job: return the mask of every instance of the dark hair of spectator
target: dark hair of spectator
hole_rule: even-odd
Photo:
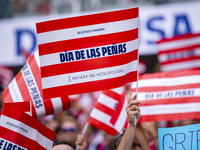
[[[71,146],[74,150],[76,148],[70,143],[66,141],[61,141],[56,143],[51,147],[55,147],[54,146],[63,144]]]

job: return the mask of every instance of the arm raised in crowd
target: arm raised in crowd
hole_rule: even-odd
[[[136,100],[136,94],[131,101],[129,103],[126,109],[128,120],[128,124],[127,128],[119,145],[117,149],[118,150],[129,150],[131,149],[134,136],[136,126],[138,119],[139,121],[140,115],[140,109],[138,105],[139,104],[143,103],[142,102],[138,100]]]

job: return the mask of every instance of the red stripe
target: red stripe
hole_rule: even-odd
[[[4,103],[9,103],[13,102],[13,100],[11,96],[9,91],[9,87],[8,87],[3,91],[2,95]]]
[[[68,110],[71,106],[71,101],[68,96],[64,97],[61,97],[62,104],[63,108],[62,111],[64,111]]]
[[[13,107],[20,110],[24,112],[30,112],[30,101],[27,101],[23,102],[18,102],[12,103],[14,102],[10,103],[9,102],[9,106]]]
[[[114,110],[98,102],[97,102],[95,106],[95,108],[102,112],[103,112],[108,115],[112,117],[113,114],[114,116]]]
[[[173,104],[178,104],[193,103],[200,102],[200,96],[196,97],[188,97],[172,98],[161,99],[151,100],[145,100],[141,101],[143,102],[140,106],[140,107],[145,106],[153,106],[158,105]]]
[[[39,52],[39,56],[48,54],[55,53],[63,52],[67,50],[69,51],[79,49],[85,49],[91,47],[97,47],[105,45],[110,45],[114,43],[122,43],[138,39],[138,29],[133,29],[135,30],[124,31],[126,32],[121,32],[110,34],[95,36],[83,38],[81,38],[69,40],[55,42],[39,45],[38,44]]]
[[[46,127],[36,119],[23,112],[19,110],[9,106],[9,104],[4,104],[2,114],[6,116],[14,119],[24,123],[25,124],[35,129],[43,135],[45,135],[46,138],[50,139],[54,139],[54,131],[51,130]],[[11,110],[13,111],[10,111]]]
[[[113,128],[107,125],[102,122],[99,122],[101,121],[94,119],[96,118],[89,117],[88,122],[89,124],[97,128],[98,129],[99,129],[113,136],[117,134],[119,133]]]
[[[53,105],[51,99],[47,99],[43,101],[46,113],[46,115],[54,114],[54,110]]]
[[[119,100],[119,102],[115,110],[114,114],[111,119],[110,122],[114,125],[118,119],[119,116],[122,110],[124,104],[125,98],[125,93],[124,91]]]
[[[135,71],[130,73],[129,73],[124,76],[110,79],[108,79],[97,81],[82,83],[66,86],[61,86],[52,88],[44,89],[43,90],[44,97],[45,99],[57,97],[69,95],[73,95],[77,94],[86,93],[97,91],[101,91],[103,90],[115,88],[120,87],[125,84],[131,82],[133,82],[137,80],[137,71]],[[74,90],[75,89],[77,90]]]
[[[42,90],[41,77],[39,67],[35,59],[34,54],[29,60],[28,62],[31,70],[34,78],[37,84],[38,89],[39,89],[41,96],[42,94]]]
[[[139,122],[145,122],[152,121],[150,122],[165,121],[181,120],[194,119],[200,119],[200,115],[199,114],[200,112],[193,112],[189,113],[184,113],[168,114],[163,114],[153,115],[141,116],[139,120]]]
[[[166,38],[161,40],[157,42],[157,44],[161,44],[162,43],[174,41],[178,40],[182,40],[196,37],[200,36],[200,33],[196,34],[192,34],[180,35],[179,35],[172,38],[166,39]]]
[[[175,48],[163,50],[158,52],[158,56],[161,54],[167,54],[180,52],[185,51],[195,51],[193,50],[200,47],[200,44],[194,44],[196,45],[189,46],[178,48],[175,47]]]
[[[41,74],[42,78],[51,76],[55,76],[57,75],[71,73],[85,71],[91,70],[104,68],[116,66],[123,65],[135,60],[137,60],[138,53],[137,55],[138,50],[134,50],[134,51],[128,53],[112,56],[108,57],[104,57],[95,59],[90,59],[79,61],[72,62],[68,63],[63,63],[55,65],[45,66],[46,67],[41,67]],[[68,69],[63,69],[66,68]]]
[[[162,92],[174,90],[191,89],[200,88],[200,84],[198,83],[196,84],[187,84],[183,85],[171,86],[159,86],[155,87],[157,86],[153,87],[140,87],[138,88],[138,92]],[[131,89],[132,92],[136,91],[134,90],[136,89]]]
[[[121,97],[122,96],[117,93],[111,90],[106,90],[102,92],[103,94],[119,102]]]
[[[32,150],[36,149],[41,150],[46,150],[46,148],[44,148],[37,143],[37,141],[32,140],[20,134],[6,128],[2,127],[0,127],[0,137],[11,142],[16,144],[22,147]]]
[[[34,105],[32,99],[31,101],[32,111],[32,115],[35,119],[36,118],[38,117],[36,111],[36,109]]]
[[[38,23],[36,25],[37,29],[37,33],[41,33],[50,31],[77,27],[91,25],[111,22],[124,20],[128,19],[137,18],[138,16],[138,7],[137,7],[135,8],[134,8],[123,10],[108,12],[101,13],[88,15],[73,17],[61,19],[54,20]]]
[[[30,101],[32,99],[30,93],[23,77],[22,72],[23,71],[20,71],[15,78],[16,78],[16,80],[18,87],[23,99],[23,101]]]
[[[185,76],[188,77],[186,76],[200,75],[200,70],[182,70],[184,71],[179,71],[167,72],[151,73],[149,73],[139,76],[139,80],[146,79],[161,78],[168,78],[177,77],[181,77]]]

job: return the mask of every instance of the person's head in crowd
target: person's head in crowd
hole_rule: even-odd
[[[113,136],[105,132],[103,132],[104,139],[105,145],[105,147],[108,147],[109,142],[112,138]]]
[[[45,125],[47,125],[45,126],[52,130],[55,131],[56,131],[57,128],[59,124],[57,120],[54,119],[54,120],[47,121]]]
[[[76,148],[72,146],[74,145],[72,145],[68,142],[64,141],[60,141],[60,142],[55,143],[52,148],[52,150],[73,150]]]
[[[80,126],[78,121],[75,117],[71,116],[65,116],[59,126],[56,131],[56,141],[58,142],[62,141],[66,141],[70,143],[74,146],[75,146],[75,142],[78,134],[79,134],[80,130]]]
[[[191,125],[194,124],[194,119],[188,119],[186,120],[180,120],[178,125],[181,126]]]
[[[113,137],[110,141],[108,146],[108,150],[117,150],[118,146],[119,146],[120,142],[121,141],[124,134],[124,130],[122,131],[118,134],[114,136]],[[141,147],[141,146],[136,137],[134,135],[133,143],[132,141],[132,146],[131,150],[142,150]]]

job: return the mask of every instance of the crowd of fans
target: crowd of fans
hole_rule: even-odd
[[[81,144],[80,150],[111,150],[117,148],[124,134],[123,130],[119,135],[112,136],[90,125],[88,127],[83,140],[82,134],[81,134],[84,127],[93,108],[96,103],[99,96],[102,92],[94,92],[92,93],[88,93],[70,96],[69,96],[72,102],[71,108],[67,110],[57,114],[49,115],[45,117],[40,120],[43,124],[52,130],[56,133],[54,141],[54,144],[58,145],[67,144],[71,145],[74,150],[78,143],[82,143]],[[174,127],[187,125],[200,123],[200,120],[177,120],[175,121],[168,121],[152,122],[148,122],[138,123],[136,127],[133,141],[132,146],[133,150],[159,150],[158,135],[158,128],[167,127]],[[129,101],[131,100],[131,95],[130,88],[131,84],[127,84],[125,87],[126,91],[126,95]],[[2,110],[3,104],[2,93],[4,89],[1,84],[0,89],[0,107]],[[160,64],[156,64],[153,70],[155,72],[160,72],[159,65]],[[2,80],[0,80],[0,81],[2,85]]]
[[[72,101],[72,105],[70,109],[66,111],[57,114],[44,117],[41,122],[49,128],[56,132],[54,144],[59,143],[63,144],[67,144],[74,148],[76,147],[76,143],[79,143],[80,139],[81,132],[86,123],[91,111],[95,104],[101,92],[96,92],[92,93],[88,93],[69,97]],[[71,12],[73,0],[10,0],[0,0],[0,18],[18,17],[25,15],[48,15],[54,13]],[[135,131],[135,134],[132,145],[132,148],[138,150],[159,150],[158,139],[158,127],[173,127],[186,125],[200,123],[200,120],[178,120],[176,121],[147,122],[138,124]],[[82,143],[83,149],[93,150],[97,150],[116,149],[120,142],[124,133],[123,131],[119,134],[115,136],[112,136],[92,126],[89,126],[85,135],[84,141]],[[99,9],[106,3],[113,4],[118,1],[111,0],[106,2],[105,0],[99,0],[91,5],[94,9],[99,8]],[[136,0],[123,0],[122,3],[139,2]],[[159,3],[159,0],[143,0],[143,2],[150,2]],[[0,93],[0,108],[4,107],[3,106],[3,101],[2,96]],[[130,95],[129,88],[131,87],[127,84],[127,95]],[[172,2],[172,0],[163,0],[162,2]],[[4,89],[0,87],[1,94]],[[157,70],[158,65],[154,68]]]
[[[49,115],[45,117],[40,120],[44,125],[51,129],[56,133],[54,141],[54,144],[64,144],[68,143],[75,149],[79,140],[84,142],[80,142],[82,147],[80,150],[111,150],[117,148],[122,138],[124,131],[123,131],[117,135],[113,136],[110,135],[94,127],[89,125],[85,134],[84,141],[81,132],[86,123],[92,109],[97,100],[97,99],[101,92],[93,92],[95,93],[90,93],[73,96],[70,97],[72,101],[72,106],[69,110],[53,115]],[[175,121],[171,121],[151,122],[146,122],[137,124],[132,145],[132,150],[159,150],[158,137],[158,128],[163,127],[173,127],[186,125],[200,123],[199,120],[179,120]],[[127,98],[131,99],[130,93],[131,92],[127,92]],[[3,105],[2,95],[1,96],[1,109]],[[129,85],[125,88],[128,89]],[[1,93],[3,90],[1,87]],[[88,104],[82,104],[86,102]]]

